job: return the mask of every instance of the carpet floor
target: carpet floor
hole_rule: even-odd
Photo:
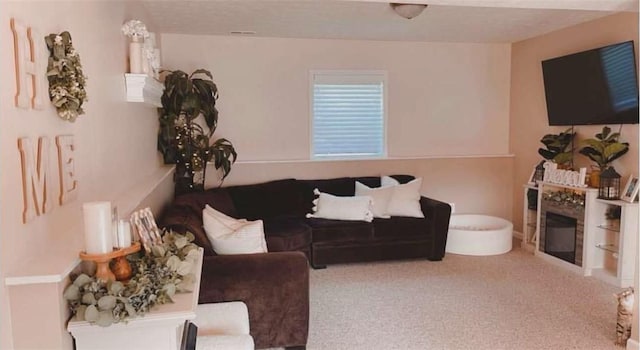
[[[552,265],[520,249],[514,243],[514,250],[504,255],[484,257],[478,257],[447,254],[441,263],[422,260],[333,265],[324,270],[312,270],[310,278],[310,325],[308,349],[579,349],[621,349],[614,346],[617,303],[612,294],[620,289],[593,278],[580,276],[563,268]]]

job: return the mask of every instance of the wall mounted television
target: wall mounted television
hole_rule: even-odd
[[[638,91],[638,85],[633,41],[628,41],[542,61],[542,66],[547,110],[549,125],[632,124],[639,124]]]

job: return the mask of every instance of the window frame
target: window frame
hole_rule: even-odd
[[[385,159],[388,158],[387,150],[388,108],[388,74],[386,70],[309,70],[309,77],[309,144],[310,150],[309,159],[313,161],[353,160]],[[343,78],[342,82],[346,83],[349,78],[365,77],[363,79],[368,79],[382,82],[382,102],[383,106],[382,127],[383,131],[382,144],[382,153],[368,156],[361,155],[319,156],[315,156],[314,133],[314,129],[315,117],[314,112],[315,90],[316,76],[320,76],[330,79],[336,79],[336,83],[340,83],[339,79]]]

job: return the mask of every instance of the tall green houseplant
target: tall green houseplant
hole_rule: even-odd
[[[223,137],[211,142],[212,137],[218,125],[218,112],[216,108],[216,103],[218,96],[217,86],[212,80],[212,75],[208,70],[199,69],[190,74],[179,70],[169,71],[164,83],[165,87],[161,100],[162,106],[159,110],[159,117],[160,127],[157,146],[163,156],[165,164],[176,164],[176,171],[174,177],[176,188],[176,194],[204,190],[204,184],[207,162],[212,161],[216,169],[221,170],[223,179],[229,174],[232,165],[237,158],[237,154],[231,142]]]

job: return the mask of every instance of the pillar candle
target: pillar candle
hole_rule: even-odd
[[[138,37],[133,37],[129,45],[129,53],[130,73],[135,73],[137,74],[142,73],[142,46],[143,44]]]
[[[88,202],[83,204],[84,231],[86,253],[91,254],[102,254],[111,252],[113,247],[112,219],[111,202]]]
[[[130,246],[131,246],[131,242],[132,240],[130,223],[124,220],[120,220],[118,224],[118,234],[119,248],[126,248]]]

